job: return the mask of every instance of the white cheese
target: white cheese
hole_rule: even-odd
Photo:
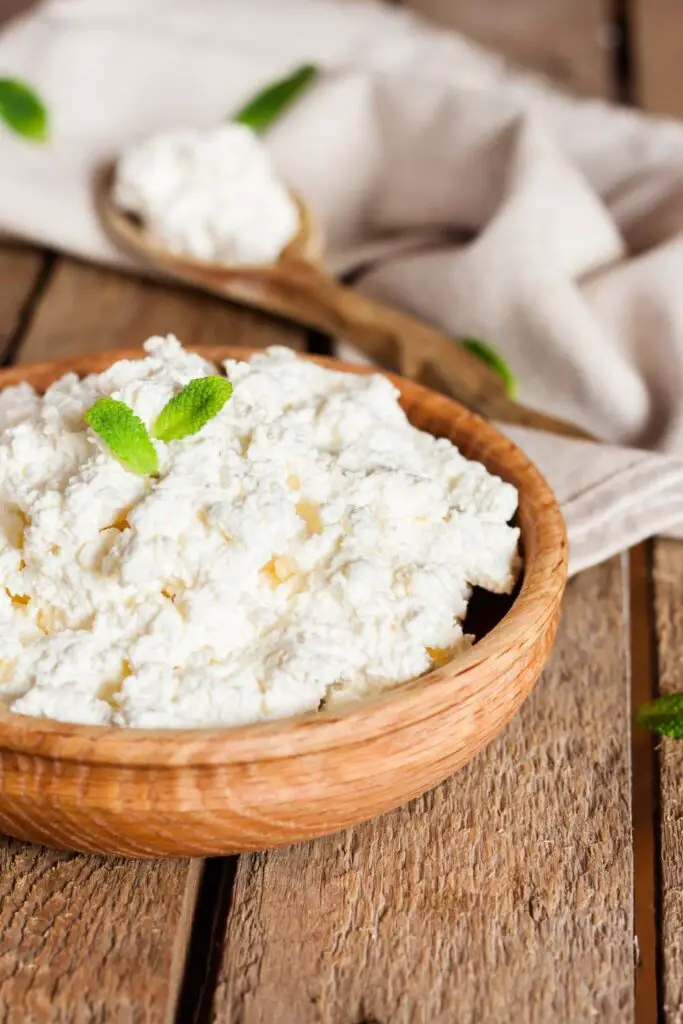
[[[225,367],[234,387],[233,397],[199,433],[167,445],[157,442],[160,479],[139,477],[124,469],[83,421],[83,414],[101,394],[125,400],[148,425],[186,382],[216,369],[171,337],[150,339],[145,360],[119,362],[100,375],[79,379],[70,373],[39,397],[25,384],[0,394],[0,695],[14,711],[68,721],[142,727],[229,725],[298,714],[372,694],[419,675],[469,642],[461,627],[473,585],[509,593],[518,574],[518,531],[507,524],[516,510],[517,491],[459,454],[454,445],[412,428],[398,404],[395,388],[380,375],[355,376],[322,369],[280,348]]]
[[[199,259],[229,264],[256,264],[274,261],[299,229],[299,216],[296,204],[276,175],[268,152],[257,136],[247,126],[227,123],[208,131],[178,131],[152,137],[124,152],[117,164],[113,194],[115,203],[124,211],[138,216],[157,242],[172,252]]]

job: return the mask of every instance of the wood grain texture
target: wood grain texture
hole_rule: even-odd
[[[627,0],[630,19],[636,96],[640,106],[653,113],[675,117],[683,117],[683,64],[681,60],[681,38],[683,34],[683,7],[679,0]]]
[[[612,5],[608,0],[488,0],[484,3],[479,0],[404,0],[403,6],[410,7],[440,24],[457,30],[486,46],[499,52],[513,62],[540,73],[570,91],[592,96],[611,97],[614,89],[610,50],[613,40],[611,23]]]
[[[464,770],[412,805],[338,836],[300,847],[241,858],[227,938],[213,1009],[213,1024],[356,1024],[362,1020],[389,1024],[566,1024],[594,1020],[610,1024],[628,1024],[634,1020],[627,624],[624,569],[618,558],[570,582],[557,645],[539,688],[503,735]]]
[[[193,291],[174,288],[101,269],[65,258],[57,264],[21,348],[17,361],[23,363],[103,351],[119,347],[139,345],[152,334],[176,333],[185,344],[266,346],[272,344],[285,344],[298,349],[305,347],[305,332],[301,329]]]
[[[567,569],[566,535],[557,504],[541,475],[509,440],[457,403],[401,378],[391,377],[409,419],[418,427],[456,442],[461,451],[515,485],[519,493],[518,519],[524,551],[524,571],[519,590],[504,618],[471,648],[451,662],[378,697],[320,714],[230,729],[134,730],[82,726],[0,712],[0,825],[14,836],[82,850],[144,856],[221,854],[279,845],[333,832],[396,806],[431,788],[469,760],[501,730],[534,686],[554,639]],[[79,373],[99,370],[113,358],[140,355],[139,350],[0,371],[0,388],[24,376],[40,388],[69,368]],[[245,354],[238,349],[204,348],[198,351],[218,359]],[[343,370],[335,360],[319,360],[324,365]],[[367,368],[347,367],[349,373],[368,373]]]
[[[0,246],[0,359],[4,356],[15,339],[35,286],[44,265],[44,258],[37,250],[16,246]]]
[[[91,1022],[120,1021],[159,1024],[173,1019],[180,984],[200,862],[170,861],[153,864],[65,854],[0,838],[0,1020],[5,1024],[87,1024]]]
[[[661,900],[660,940],[663,974],[663,998],[666,1024],[683,1024],[683,793],[681,783],[683,776],[683,742],[664,738],[658,741],[660,780],[659,790],[660,804],[660,844]],[[683,691],[683,543],[663,539],[655,543],[654,564],[655,613],[660,692]]]
[[[36,7],[39,0],[0,0],[0,23],[7,21]]]

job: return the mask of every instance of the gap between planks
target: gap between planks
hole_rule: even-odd
[[[634,919],[636,947],[635,997],[636,1024],[656,1024],[660,1017],[661,993],[661,958],[659,944],[659,921],[658,766],[652,735],[633,724],[631,737],[634,880]],[[658,691],[654,626],[654,592],[652,578],[652,545],[643,543],[630,551],[628,576],[631,673],[631,709],[633,713],[641,704],[654,698]]]
[[[211,1017],[213,998],[221,962],[239,858],[235,857],[206,859],[202,865],[190,936],[184,960],[182,980],[174,1016],[175,1024],[207,1024]]]
[[[30,329],[43,296],[50,281],[56,258],[55,253],[45,252],[39,256],[40,261],[34,280],[25,300],[17,314],[16,323],[12,332],[7,335],[3,349],[0,365],[7,367],[12,366],[15,362],[23,341]]]
[[[660,948],[660,1013],[667,1024],[683,1024],[683,798],[681,792],[681,779],[683,775],[683,741],[663,738],[656,743],[659,808],[657,837],[659,882],[658,891],[658,928]],[[658,694],[683,690],[683,543],[672,540],[656,540],[654,548],[653,585],[657,646]]]
[[[681,62],[680,41],[683,28],[683,8],[679,0],[622,0],[630,19],[633,43],[635,80],[639,103],[646,109],[655,114],[679,118],[683,117],[683,66]]]
[[[11,362],[15,351],[26,330],[49,275],[51,256],[23,246],[0,245],[0,277],[2,281],[0,292],[0,365],[7,365]]]

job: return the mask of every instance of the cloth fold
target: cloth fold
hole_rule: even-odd
[[[683,460],[678,457],[557,437],[541,432],[498,424],[500,428],[525,451],[542,471],[555,492],[563,511],[570,541],[570,575],[601,562],[650,536],[662,535],[683,538],[683,518],[681,514],[681,500],[683,493]]]
[[[572,99],[460,37],[378,3],[336,0],[49,0],[0,35],[0,69],[32,82],[46,99],[52,115],[52,141],[42,148],[3,134],[0,145],[0,231],[111,265],[132,266],[104,237],[92,204],[92,173],[132,141],[168,128],[214,125],[258,88],[306,59],[325,69],[319,81],[269,134],[268,143],[282,177],[305,196],[325,228],[330,269],[359,272],[358,287],[437,324],[454,336],[479,336],[504,353],[518,376],[522,402],[575,422],[608,443],[598,446],[520,430],[508,431],[536,461],[557,491],[567,517],[575,572],[655,532],[678,533],[683,522],[683,177],[683,126],[596,102]]]

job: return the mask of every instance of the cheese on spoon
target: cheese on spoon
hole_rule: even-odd
[[[158,244],[176,254],[229,265],[269,263],[275,261],[299,229],[299,214],[296,204],[276,174],[267,148],[251,129],[238,123],[226,123],[207,131],[189,130],[166,133],[149,138],[125,151],[117,162],[113,192],[114,202],[122,211],[137,216]]]

